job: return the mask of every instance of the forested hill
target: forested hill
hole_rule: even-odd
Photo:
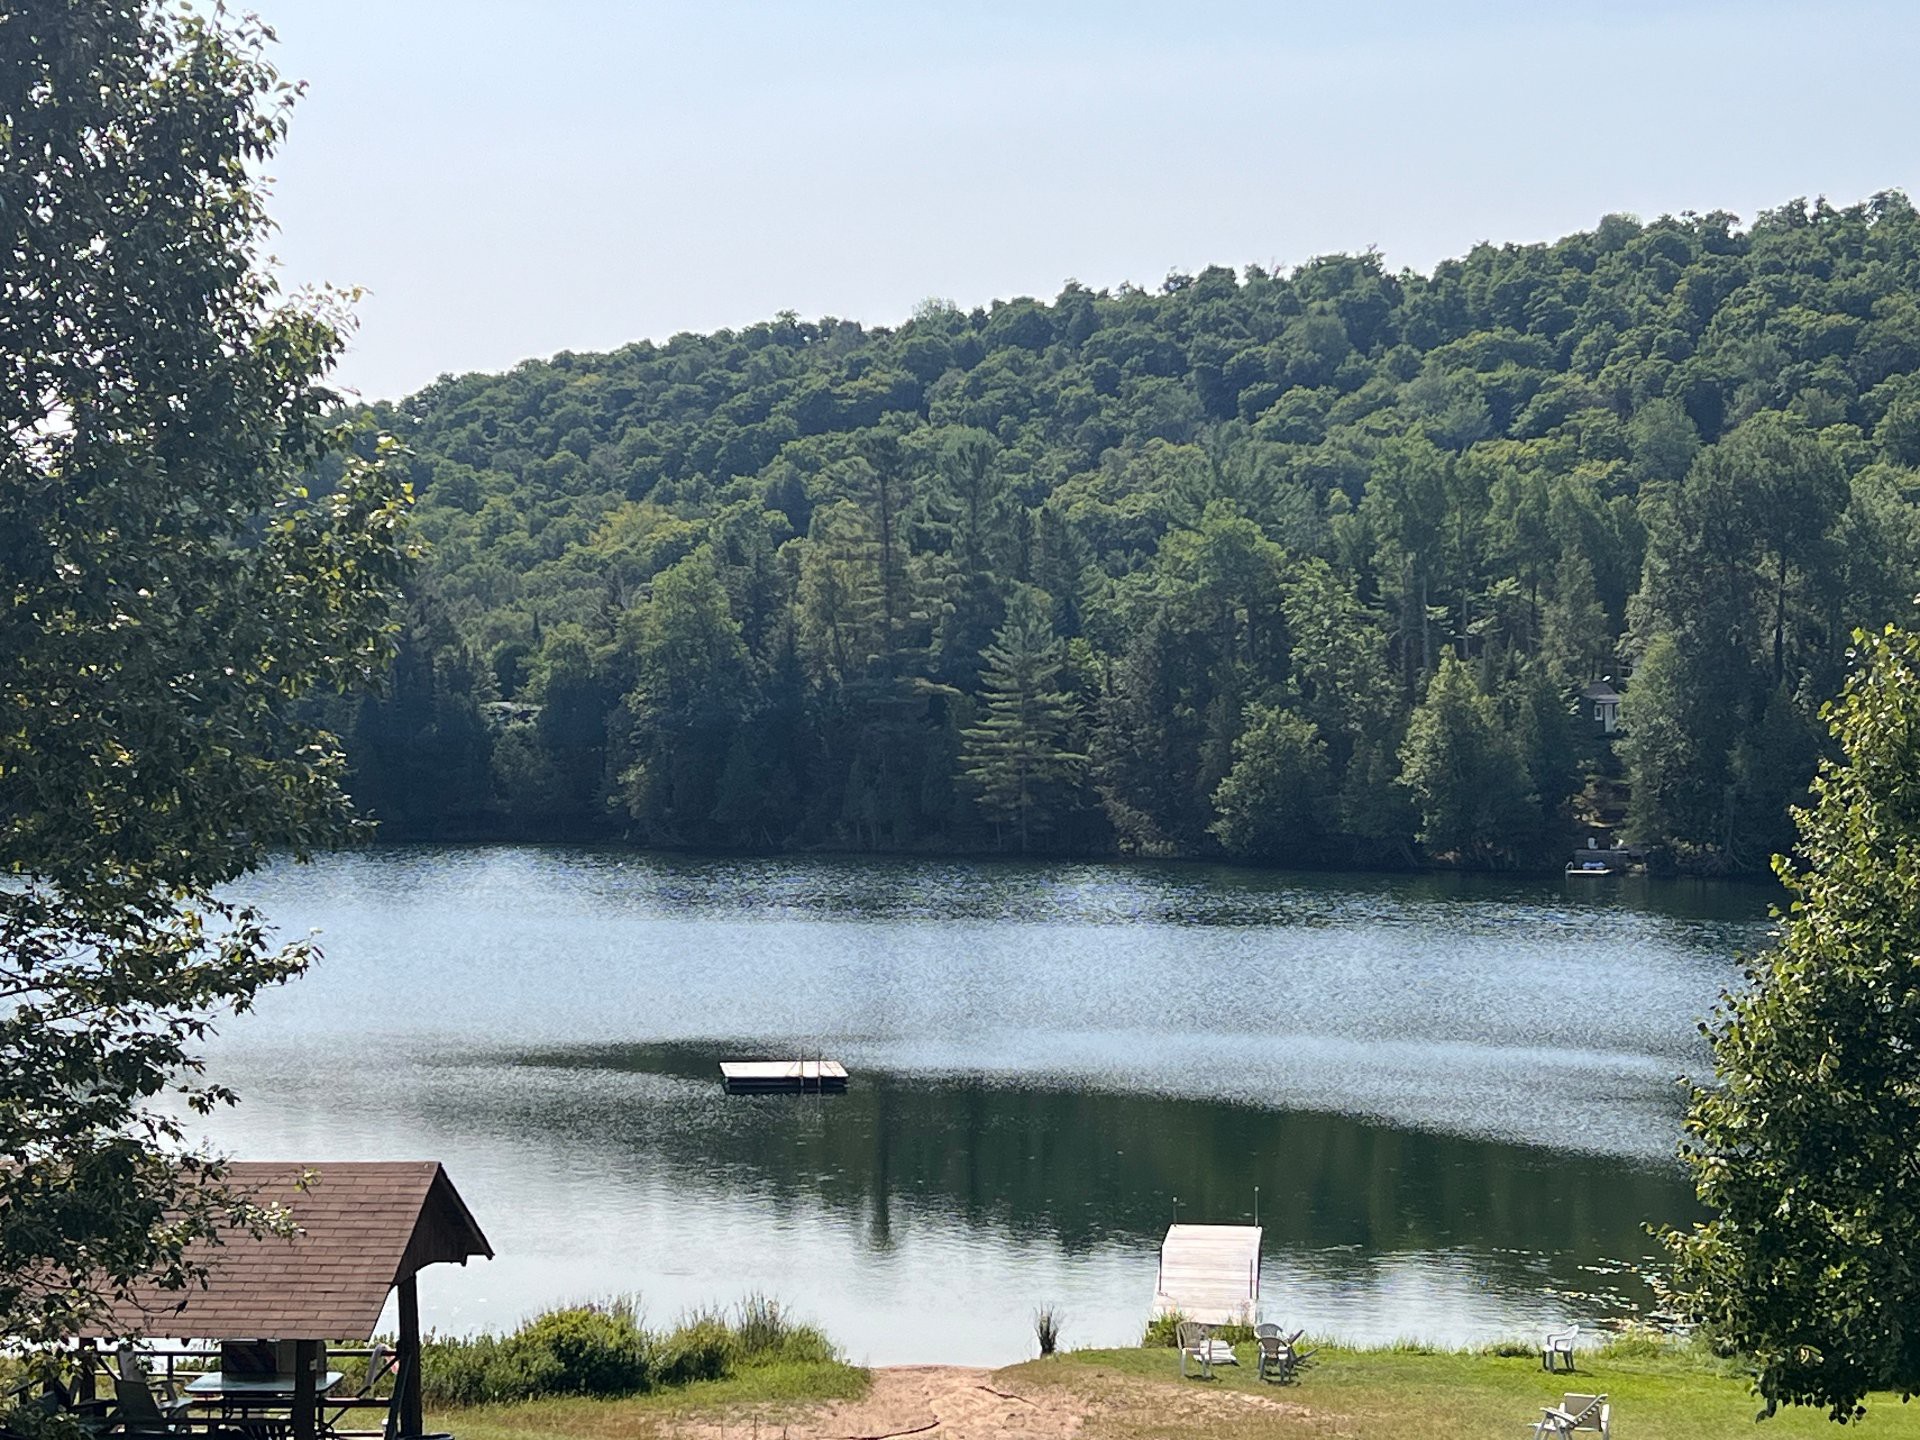
[[[1824,739],[1817,710],[1840,684],[1852,627],[1908,619],[1920,576],[1920,216],[1892,193],[1848,209],[1794,202],[1741,227],[1732,215],[1618,218],[1550,245],[1484,245],[1426,275],[1389,273],[1376,255],[1323,257],[1287,274],[1211,268],[1149,290],[1064,291],[968,312],[930,301],[898,330],[796,318],[442,381],[373,417],[412,446],[420,528],[432,546],[390,695],[344,716],[360,799],[390,835],[618,835],[652,845],[1220,854],[1284,863],[1553,864],[1597,825],[1700,871],[1754,870],[1782,845]],[[1579,689],[1608,675],[1625,691],[1622,734],[1602,739]]]

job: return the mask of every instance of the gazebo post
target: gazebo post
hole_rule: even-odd
[[[76,1399],[90,1402],[96,1398],[96,1348],[92,1338],[84,1338],[79,1342],[77,1354],[77,1370],[74,1393]]]
[[[296,1339],[294,1349],[295,1372],[292,1405],[292,1440],[316,1440],[318,1425],[318,1401],[315,1372],[318,1354],[318,1341]]]
[[[409,1275],[398,1284],[398,1375],[402,1387],[399,1399],[399,1432],[402,1437],[413,1437],[423,1434],[423,1416],[421,1374],[421,1339],[416,1275]]]

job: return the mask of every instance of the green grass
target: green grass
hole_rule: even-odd
[[[1359,1351],[1323,1345],[1295,1384],[1281,1385],[1255,1380],[1252,1346],[1239,1346],[1240,1366],[1216,1368],[1214,1381],[1180,1380],[1175,1352],[1164,1349],[1077,1351],[1011,1368],[1002,1375],[1012,1387],[1060,1385],[1097,1400],[1103,1390],[1130,1391],[1130,1402],[1093,1411],[1083,1433],[1087,1440],[1129,1440],[1134,1437],[1344,1436],[1429,1437],[1433,1440],[1493,1436],[1524,1440],[1526,1426],[1565,1391],[1609,1394],[1614,1434],[1633,1440],[1703,1440],[1739,1436],[1765,1440],[1854,1434],[1834,1426],[1823,1412],[1785,1411],[1759,1428],[1753,1423],[1758,1407],[1734,1367],[1694,1350],[1630,1342],[1612,1349],[1581,1354],[1579,1374],[1550,1376],[1540,1371],[1537,1356],[1435,1351],[1413,1345]],[[1920,1408],[1886,1394],[1870,1398],[1864,1435],[1920,1438]],[[1206,1405],[1204,1413],[1183,1413],[1180,1391],[1260,1392],[1303,1411],[1277,1415],[1270,1410]],[[1164,1390],[1165,1406],[1140,1398]]]
[[[870,1384],[868,1371],[835,1361],[774,1361],[743,1366],[727,1377],[616,1399],[565,1397],[437,1410],[426,1415],[426,1430],[451,1432],[462,1440],[632,1440],[671,1433],[676,1420],[749,1405],[772,1415],[820,1402],[861,1397]]]
[[[1180,1379],[1174,1351],[1160,1348],[1067,1352],[998,1371],[993,1384],[1047,1409],[1086,1415],[1077,1440],[1257,1440],[1337,1436],[1355,1440],[1485,1440],[1525,1440],[1527,1424],[1566,1390],[1609,1393],[1615,1434],[1626,1440],[1782,1440],[1818,1436],[1920,1440],[1920,1405],[1902,1405],[1892,1396],[1872,1396],[1863,1432],[1835,1428],[1822,1412],[1790,1411],[1756,1427],[1756,1406],[1736,1368],[1697,1349],[1633,1341],[1580,1355],[1581,1370],[1573,1376],[1544,1374],[1529,1347],[1494,1347],[1474,1352],[1436,1351],[1414,1344],[1359,1350],[1322,1345],[1297,1382],[1281,1386],[1254,1379],[1253,1346],[1240,1346],[1241,1366],[1216,1368],[1216,1380]],[[622,1399],[557,1398],[439,1410],[429,1415],[428,1429],[452,1431],[461,1440],[668,1440],[685,1422],[764,1432],[805,1423],[809,1407],[832,1400],[857,1400],[869,1390],[869,1372],[837,1362],[784,1360],[745,1366],[728,1377]],[[1257,1393],[1278,1406],[1248,1402]]]

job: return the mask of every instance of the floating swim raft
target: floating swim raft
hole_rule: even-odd
[[[729,1093],[830,1093],[846,1091],[848,1076],[844,1064],[833,1060],[740,1060],[720,1062],[725,1090]]]

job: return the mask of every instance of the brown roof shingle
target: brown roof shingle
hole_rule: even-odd
[[[256,1338],[353,1340],[371,1337],[391,1288],[429,1264],[494,1255],[486,1239],[438,1161],[410,1162],[236,1162],[228,1167],[229,1181],[260,1204],[279,1203],[289,1210],[300,1232],[289,1238],[258,1238],[238,1231],[222,1245],[201,1248],[194,1257],[207,1266],[207,1286],[178,1292],[145,1286],[86,1333],[98,1337],[139,1334],[151,1337],[222,1339]]]

